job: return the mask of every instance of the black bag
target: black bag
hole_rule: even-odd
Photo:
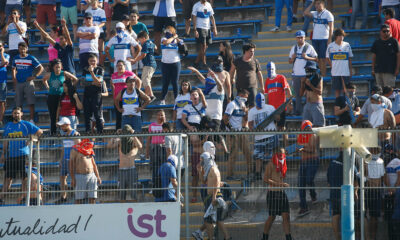
[[[155,177],[154,182],[153,188],[162,188],[162,185],[161,176],[159,172],[158,175]],[[162,198],[163,196],[163,194],[165,190],[161,189],[156,189],[152,191],[153,196],[156,198]]]
[[[188,48],[186,44],[185,43],[181,43],[179,44],[178,45],[178,50],[179,54],[183,56],[184,57],[186,57],[188,54]]]
[[[192,104],[192,106],[201,117],[200,128],[202,128],[198,130],[200,130],[209,129],[211,124],[212,124],[212,123],[211,119],[207,116],[202,116],[202,115],[198,109]]]

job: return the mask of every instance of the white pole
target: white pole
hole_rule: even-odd
[[[28,159],[29,163],[28,168],[28,174],[27,189],[26,202],[26,206],[28,206],[30,205],[30,201],[31,183],[32,165],[33,146],[33,142],[32,135],[30,135],[29,146],[29,152]]]
[[[37,206],[40,206],[40,193],[41,195],[40,188],[41,184],[40,179],[41,174],[40,171],[40,142],[38,139],[37,144],[36,156],[37,160]]]

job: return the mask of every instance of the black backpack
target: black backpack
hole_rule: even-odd
[[[153,188],[162,188],[162,182],[160,172],[157,173],[159,174],[155,177],[153,185]],[[157,198],[162,198],[165,190],[161,189],[156,189],[152,191],[154,197]]]

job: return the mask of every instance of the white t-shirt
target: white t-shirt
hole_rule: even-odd
[[[192,11],[192,15],[196,16],[196,28],[206,29],[210,29],[210,16],[211,18],[214,14],[214,12],[210,3],[206,1],[204,5],[200,2],[202,1],[198,1],[193,7]]]
[[[18,45],[20,42],[24,42],[23,37],[25,37],[26,32],[27,30],[27,26],[25,22],[19,21],[17,23],[20,28],[24,30],[24,32],[23,34],[19,34],[17,29],[14,23],[10,23],[7,30],[9,34],[9,50],[16,50],[18,49]]]
[[[326,57],[328,57],[332,62],[331,76],[350,76],[349,65],[349,58],[352,58],[353,56],[352,50],[350,45],[348,42],[344,42],[343,41],[341,45],[339,45],[335,42],[331,42],[328,46],[326,52]]]
[[[397,175],[400,170],[400,159],[396,158],[395,158],[391,161],[390,161],[386,167],[386,171],[389,182],[389,186],[387,187],[393,187],[397,181]]]
[[[382,6],[395,6],[399,4],[400,4],[399,0],[382,0]]]
[[[112,48],[110,47],[114,46],[114,60],[115,60],[114,64],[116,64],[118,60],[124,60],[126,64],[130,64],[131,63],[126,60],[127,57],[131,57],[130,47],[132,46],[135,47],[139,44],[128,34],[126,33],[125,32],[123,36],[124,37],[120,38],[117,36],[112,37],[107,44],[107,47]]]
[[[98,50],[98,37],[90,40],[79,38],[79,44],[80,54],[89,52],[90,53],[99,53]],[[86,26],[82,26],[78,28],[77,32],[88,32],[100,34],[100,30],[98,26],[89,26],[91,27]]]
[[[217,85],[212,88],[212,90],[205,97],[208,106],[206,110],[206,115],[212,119],[222,120],[223,108],[223,103],[225,94],[224,91],[223,86],[220,92],[218,89]]]
[[[313,21],[314,25],[313,32],[313,40],[324,40],[329,38],[329,27],[328,23],[334,21],[334,17],[330,11],[326,9],[323,10],[323,11],[319,13],[318,11],[310,11],[313,16]]]
[[[368,178],[371,179],[378,179],[384,176],[385,173],[384,162],[381,158],[379,158],[375,160],[376,161],[372,160],[370,161],[367,166],[368,168]]]
[[[6,4],[9,5],[21,5],[23,1],[21,0],[6,0]]]
[[[179,121],[182,117],[183,108],[187,105],[192,103],[190,99],[190,93],[187,93],[184,95],[179,94],[175,100],[174,110],[178,111],[177,112],[177,118]]]
[[[173,42],[167,45],[161,44],[162,53],[162,57],[161,61],[164,63],[175,63],[180,61],[180,58],[178,48],[178,44],[176,40],[173,41]],[[165,37],[161,39],[161,43],[162,42],[167,39]],[[180,40],[181,43],[184,41]]]
[[[248,120],[249,122],[253,121],[253,125],[255,129],[258,124],[259,124],[273,112],[275,111],[275,109],[272,105],[266,104],[265,104],[262,109],[257,109],[257,107],[254,107],[249,110],[248,116]],[[264,130],[276,130],[276,126],[273,120]],[[261,140],[272,136],[274,135],[255,135],[255,140]]]
[[[230,102],[227,106],[225,112],[225,114],[229,116],[229,122],[232,128],[232,130],[241,130],[242,128],[242,121],[244,116],[246,115],[244,111],[245,104],[238,102],[235,98],[235,100]]]
[[[293,65],[293,70],[292,75],[295,76],[302,77],[306,76],[305,67],[307,60],[303,59],[302,55],[303,51],[303,49],[306,44],[304,44],[304,45],[300,47],[297,44],[297,56]],[[306,52],[305,52],[308,56],[313,57],[317,57],[317,54],[315,50],[311,44],[308,44],[308,47]],[[295,49],[296,45],[294,45],[291,49],[289,55],[289,57],[290,59],[295,51]]]
[[[360,111],[360,114],[365,115],[363,116],[368,115],[368,123],[370,119],[373,112],[373,110],[371,106],[371,102],[369,97],[365,102]],[[389,99],[384,96],[381,96],[382,101],[384,105],[385,105],[387,109],[391,110],[392,108],[392,103]]]
[[[175,135],[171,135],[169,136],[165,136],[165,148],[170,148],[172,152],[172,154],[176,156],[178,158],[179,162],[180,163],[176,163],[176,169],[178,169],[179,164],[183,170],[185,168],[183,158],[183,139],[179,144],[179,136]]]
[[[130,115],[141,116],[141,112],[136,112],[136,109],[139,108],[139,95],[136,91],[136,89],[133,89],[133,92],[130,94],[127,93],[127,90],[123,93],[122,98],[122,106],[124,110],[122,114],[123,116],[128,115]]]
[[[201,102],[195,106],[196,108],[200,113],[200,114],[193,108],[192,104],[187,104],[183,109],[183,113],[186,114],[188,123],[193,123],[200,124],[202,116],[206,115],[205,114],[205,109],[202,104]]]
[[[97,26],[101,24],[106,22],[106,18],[105,11],[99,7],[95,10],[94,11],[90,5],[85,12],[90,12],[92,14],[93,18],[93,25],[95,25]],[[100,33],[104,33],[103,28],[100,28]]]

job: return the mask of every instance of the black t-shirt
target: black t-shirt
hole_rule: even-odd
[[[101,94],[102,92],[102,88],[101,86],[97,86],[92,84],[93,80],[91,75],[88,70],[88,67],[87,67],[83,69],[82,75],[83,79],[82,84],[85,86],[84,91],[84,96],[88,96],[91,94]],[[94,72],[95,75],[102,78],[103,79],[104,74],[104,70],[103,68],[98,66],[99,67],[94,68],[93,72]]]
[[[75,70],[73,58],[73,47],[70,45],[63,47],[58,43],[57,42],[54,46],[54,47],[58,52],[58,58],[61,60],[63,67],[64,70],[69,72],[75,74]]]
[[[350,111],[347,111],[342,114],[339,117],[338,122],[337,120],[338,125],[346,125],[351,124],[351,120]],[[336,98],[335,102],[335,106],[337,106],[341,109],[345,108],[347,106],[345,96],[340,96]],[[355,96],[354,96],[350,98],[350,100],[353,111],[357,108],[359,107],[359,101],[357,97]]]
[[[241,57],[236,58],[233,63],[235,65],[236,69],[237,80],[236,83],[236,88],[238,89],[257,88],[257,75],[258,71],[262,71],[259,63],[258,60],[253,57],[253,58],[250,62],[243,61],[243,56],[239,56]]]
[[[372,47],[371,50],[372,53],[376,54],[376,62],[374,71],[377,73],[390,73],[394,74],[396,69],[397,61],[397,54],[399,51],[399,45],[397,40],[391,37],[387,40],[385,40],[379,39],[374,42]]]
[[[129,6],[126,6],[119,3],[118,3],[114,6],[113,11],[112,20],[115,21],[122,21],[122,19],[123,15],[129,15]]]

